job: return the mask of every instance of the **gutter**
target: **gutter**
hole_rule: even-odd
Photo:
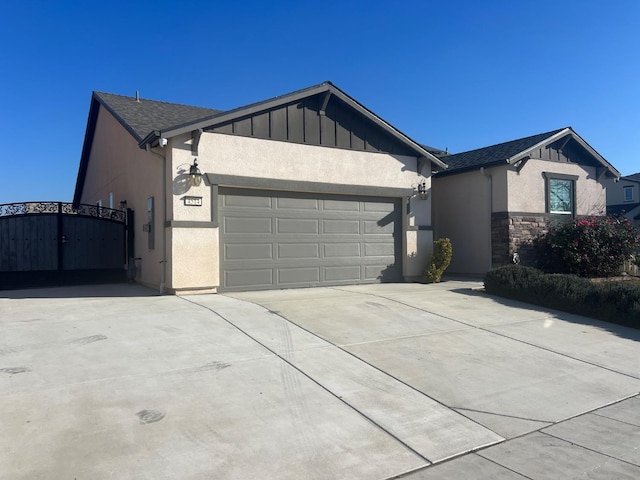
[[[166,155],[158,153],[152,150],[150,144],[146,143],[145,147],[146,151],[162,159],[162,228],[162,257],[160,263],[162,264],[161,273],[161,280],[159,288],[159,294],[166,294],[166,272],[167,256],[166,233],[167,213],[167,193],[166,170]]]
[[[480,173],[484,176],[488,178],[489,182],[489,233],[488,238],[489,252],[488,259],[489,271],[492,267],[492,224],[493,202],[493,178],[492,174],[488,173],[483,165],[480,169]]]

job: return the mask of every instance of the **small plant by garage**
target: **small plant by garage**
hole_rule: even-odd
[[[451,261],[452,255],[452,245],[449,238],[442,238],[434,241],[434,251],[430,258],[429,266],[425,272],[425,277],[433,283],[437,283],[441,281],[441,278],[444,272],[448,267]]]

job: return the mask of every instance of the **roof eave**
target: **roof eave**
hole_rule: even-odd
[[[620,172],[616,169],[583,139],[570,127],[568,127],[515,155],[506,159],[507,164],[513,164],[530,155],[534,151],[547,145],[549,145],[562,138],[569,135],[591,154],[607,171],[612,177],[620,178]]]
[[[583,139],[575,132],[572,129],[572,134],[575,140],[602,164],[603,167],[607,169],[610,174],[618,180],[621,176],[620,172],[594,149]]]
[[[101,103],[96,98],[93,94],[90,104],[90,106],[85,133],[76,183],[72,204],[75,209],[80,203],[85,181],[87,169],[97,122],[97,118]]]
[[[505,166],[508,164],[503,160],[496,160],[481,164],[451,169],[451,167],[447,170],[435,174],[439,177],[448,176],[459,174],[466,173],[473,171],[480,170],[483,168],[490,168],[498,166]]]
[[[568,127],[528,148],[506,159],[506,164],[513,164],[525,157],[529,155],[534,151],[538,149],[556,141],[572,132],[571,128]]]
[[[143,149],[145,149],[147,145],[152,146],[153,146],[153,143],[157,141],[163,136],[161,131],[157,130],[153,130],[144,138],[138,142],[138,146]]]
[[[315,95],[328,92],[346,103],[397,139],[416,152],[417,156],[427,158],[440,169],[444,170],[448,168],[446,164],[416,142],[383,120],[330,82],[323,83],[294,92],[218,114],[203,118],[199,120],[176,126],[157,133],[162,137],[169,138],[196,130],[214,126],[234,120],[238,118],[254,114]],[[139,143],[142,148],[152,139],[148,136]]]

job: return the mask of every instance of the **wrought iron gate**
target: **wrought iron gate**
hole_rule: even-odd
[[[74,209],[71,203],[59,202],[30,202],[0,205],[0,289],[57,284],[91,283],[125,281],[126,273],[123,267],[126,262],[126,212],[93,205],[80,205]]]

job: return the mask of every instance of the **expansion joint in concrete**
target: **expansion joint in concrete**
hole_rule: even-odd
[[[208,307],[183,297],[179,297],[183,300],[203,308],[209,311],[258,344],[285,363],[324,390],[332,396],[351,409],[391,437],[421,459],[430,464],[435,463],[409,445],[392,432],[381,425],[372,418],[348,402],[315,379],[288,360],[288,359],[254,337],[227,318],[214,310]],[[281,314],[277,312],[264,308],[262,305],[258,305],[267,312],[278,316],[288,322],[295,324]],[[324,339],[321,340],[343,351],[347,352],[336,345]],[[319,338],[321,338],[305,329],[304,330]]]

